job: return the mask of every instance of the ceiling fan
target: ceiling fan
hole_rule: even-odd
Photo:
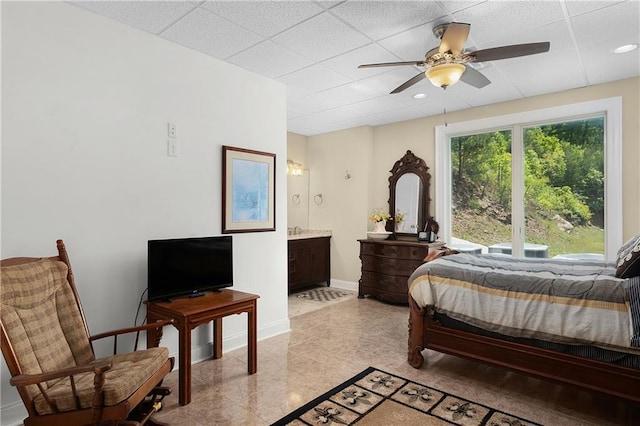
[[[425,60],[415,61],[363,64],[359,68],[412,65],[426,68],[426,71],[419,74],[394,89],[391,94],[398,93],[414,85],[423,79],[428,78],[433,85],[444,89],[460,80],[479,89],[490,84],[490,80],[468,64],[472,62],[481,62],[525,56],[549,51],[550,43],[545,42],[511,45],[468,52],[464,51],[464,46],[469,34],[470,24],[453,22],[436,26],[432,32],[441,40],[439,46],[428,51],[425,56]]]

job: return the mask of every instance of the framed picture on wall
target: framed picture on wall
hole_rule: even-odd
[[[275,154],[228,146],[223,146],[222,167],[222,233],[260,232],[267,231],[275,231]]]

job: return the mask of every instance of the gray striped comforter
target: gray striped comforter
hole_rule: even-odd
[[[514,337],[534,338],[553,342],[597,346],[640,354],[640,277],[625,279],[615,278],[615,264],[602,262],[578,262],[548,259],[522,259],[499,255],[481,255],[457,254],[439,258],[417,268],[409,278],[409,292],[420,307],[432,307],[438,312],[476,327]]]

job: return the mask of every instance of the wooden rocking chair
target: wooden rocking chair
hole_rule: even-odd
[[[1,349],[11,375],[10,383],[16,387],[28,412],[24,425],[57,425],[118,424],[124,425],[159,424],[150,417],[161,408],[163,398],[171,392],[169,388],[160,386],[164,377],[172,370],[174,359],[169,357],[167,348],[158,347],[160,337],[155,343],[155,347],[128,353],[117,354],[117,337],[122,334],[157,328],[161,337],[163,326],[172,322],[164,321],[90,336],[75,285],[72,271],[63,241],[57,240],[58,256],[43,258],[12,258],[1,261],[2,290],[0,296],[0,309]],[[106,337],[114,337],[113,356],[95,359],[92,342]]]

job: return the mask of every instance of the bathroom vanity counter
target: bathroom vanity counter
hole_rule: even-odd
[[[288,236],[288,287],[290,292],[299,288],[307,287],[314,284],[325,282],[330,286],[330,245],[331,231],[319,231],[317,232],[305,232]]]

